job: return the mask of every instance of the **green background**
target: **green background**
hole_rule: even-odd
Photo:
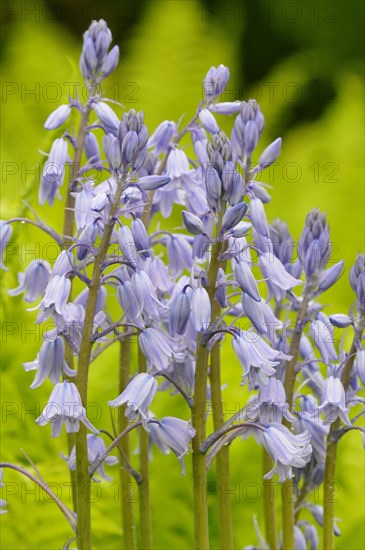
[[[307,211],[315,206],[327,212],[334,252],[331,260],[346,259],[346,273],[335,287],[322,297],[328,312],[347,312],[353,297],[348,281],[348,271],[357,253],[364,250],[363,67],[361,53],[363,26],[363,3],[359,1],[245,2],[208,2],[163,0],[146,2],[7,2],[2,5],[1,67],[2,75],[1,125],[2,219],[26,212],[21,198],[35,206],[40,216],[61,231],[62,203],[58,201],[54,208],[36,206],[42,159],[39,150],[48,151],[57,132],[46,133],[42,125],[50,112],[65,101],[75,82],[79,94],[83,91],[78,69],[81,35],[93,18],[106,18],[121,49],[121,64],[102,86],[105,94],[128,108],[143,110],[150,133],[163,119],[176,120],[183,114],[190,118],[201,98],[203,78],[210,66],[222,63],[231,69],[231,79],[223,100],[257,98],[267,122],[258,151],[279,135],[283,136],[283,151],[277,166],[263,174],[262,180],[272,185],[272,203],[266,208],[270,220],[278,216],[286,220],[295,239],[300,235]],[[1,386],[2,408],[2,460],[14,461],[31,469],[21,450],[25,451],[62,498],[69,502],[67,465],[58,456],[67,451],[65,435],[51,440],[49,426],[41,429],[33,422],[49,396],[51,384],[47,382],[32,392],[29,387],[34,375],[23,371],[22,362],[33,360],[41,343],[41,331],[34,326],[35,312],[27,312],[21,298],[9,299],[5,289],[16,287],[16,271],[23,271],[28,262],[40,256],[53,261],[56,249],[37,231],[24,226],[16,231],[16,240],[8,251],[9,270],[2,279],[2,367]],[[71,533],[59,511],[28,483],[7,469],[5,476],[9,513],[1,518],[1,544],[4,549],[34,548],[39,549],[60,548]],[[193,544],[190,456],[186,458],[187,475],[182,478],[177,460],[154,449],[151,474],[154,537],[156,549],[191,548]],[[364,457],[359,433],[349,434],[339,447],[336,513],[343,536],[335,542],[340,549],[364,549]],[[257,543],[251,518],[256,514],[262,526],[261,501],[260,449],[253,440],[236,441],[232,447],[232,485],[236,548]],[[114,485],[100,483],[93,508],[93,536],[96,549],[120,548],[121,528],[117,470],[114,466]],[[90,401],[97,404],[88,414],[98,427],[111,427],[106,402],[117,395],[117,353],[113,349],[91,368]],[[223,360],[224,396],[227,415],[244,405],[248,396],[240,386],[241,370],[229,344],[225,345]],[[159,393],[152,407],[156,414],[190,416],[180,398]],[[218,548],[215,495],[209,496],[212,548]],[[233,119],[218,117],[223,128],[229,133]],[[125,489],[125,497],[136,499],[135,486]],[[180,223],[177,217],[168,223],[171,227]],[[116,106],[119,116],[125,109]],[[214,482],[214,466],[209,479]]]

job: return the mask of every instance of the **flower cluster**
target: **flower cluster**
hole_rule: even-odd
[[[260,140],[264,133],[265,119],[257,101],[218,102],[229,80],[229,70],[222,65],[210,69],[203,81],[205,95],[188,125],[181,129],[175,121],[164,120],[150,136],[144,114],[132,109],[120,116],[94,88],[116,68],[120,54],[117,45],[108,52],[113,37],[104,21],[93,22],[85,35],[80,64],[83,77],[90,85],[90,97],[84,106],[75,98],[55,110],[48,118],[44,127],[51,131],[66,123],[73,107],[82,115],[81,146],[86,156],[64,191],[72,200],[71,234],[61,235],[62,249],[53,266],[39,258],[18,275],[19,285],[9,295],[23,294],[26,303],[39,301],[37,323],[53,321],[53,328],[47,332],[36,359],[24,364],[26,371],[36,370],[32,390],[49,380],[54,386],[48,402],[37,422],[41,426],[52,423],[52,436],[60,435],[63,423],[68,433],[79,431],[81,421],[92,433],[87,436],[88,462],[108,481],[103,465],[115,463],[97,429],[88,421],[83,383],[85,370],[105,349],[131,332],[137,335],[141,362],[118,397],[108,401],[109,407],[125,407],[126,426],[138,425],[164,454],[172,450],[181,462],[195,440],[201,443],[206,436],[194,410],[204,411],[207,394],[214,401],[216,393],[198,369],[214,369],[212,350],[220,346],[224,333],[231,341],[236,361],[222,366],[222,379],[226,369],[234,369],[245,384],[255,411],[254,423],[235,432],[235,418],[231,418],[231,436],[254,433],[275,464],[265,475],[267,480],[277,473],[280,482],[293,479],[305,488],[321,484],[328,438],[338,436],[341,421],[348,430],[352,427],[351,408],[363,402],[358,395],[365,382],[365,353],[361,341],[365,311],[365,256],[360,254],[350,272],[350,282],[356,296],[356,310],[327,317],[318,298],[335,283],[343,272],[343,261],[330,265],[330,235],[326,215],[315,209],[308,214],[295,256],[294,240],[285,222],[277,219],[270,224],[264,207],[271,200],[263,171],[278,159],[282,145],[280,137],[263,149]],[[66,131],[54,140],[46,161],[39,190],[39,203],[52,205],[64,183],[66,165],[74,163],[81,145]],[[193,411],[192,420],[167,416],[157,420],[148,408],[157,397],[158,379],[164,379],[158,389],[182,394]],[[295,528],[296,547],[318,547],[316,531],[308,521],[297,521]],[[334,348],[334,328],[354,327],[355,339],[352,350]],[[2,259],[10,238],[12,220],[0,222]],[[178,218],[179,231],[161,230],[161,224],[173,211]],[[230,137],[221,131],[218,116],[234,116]],[[77,445],[66,459],[71,470],[76,470]],[[72,280],[77,278],[84,288],[79,294],[71,293]],[[95,168],[105,176],[99,183],[90,175]],[[107,308],[111,299],[119,311],[114,317]],[[287,330],[287,319],[294,319],[294,331]],[[67,347],[77,366],[74,370]],[[43,222],[39,228],[48,231]]]

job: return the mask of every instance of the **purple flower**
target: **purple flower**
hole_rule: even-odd
[[[143,304],[143,311],[152,317],[159,317],[160,308],[162,307],[156,295],[156,292],[151,280],[147,273],[144,271],[138,271],[134,273],[131,280],[138,304]]]
[[[36,360],[34,362],[24,364],[25,370],[31,370],[36,369],[37,371],[36,377],[30,387],[33,389],[40,386],[45,380],[48,377],[52,383],[56,385],[59,381],[61,374],[64,373],[70,376],[75,376],[76,372],[68,367],[65,358],[65,349],[63,337],[57,337],[53,340],[45,340],[42,345]]]
[[[331,361],[336,361],[338,357],[335,350],[333,342],[333,330],[330,324],[326,324],[319,320],[317,320],[312,322],[310,326],[310,330],[312,338],[319,350],[321,354],[323,360],[326,365],[329,365]]]
[[[71,281],[63,275],[56,275],[50,279],[45,290],[44,296],[39,306],[41,310],[37,320],[37,322],[42,322],[48,318],[51,314],[55,312],[62,315],[63,311],[68,299],[71,288]]]
[[[302,468],[307,464],[310,459],[312,451],[309,434],[306,432],[296,435],[292,434],[289,429],[281,424],[275,422],[265,428],[262,438],[262,443],[272,458],[275,464],[274,468],[264,476],[264,479],[270,479],[277,472],[280,483],[292,478],[292,467]]]
[[[357,352],[355,360],[355,368],[358,375],[363,385],[365,385],[365,350],[360,348]]]
[[[323,392],[322,402],[319,410],[324,412],[326,416],[323,424],[331,424],[337,419],[338,415],[344,423],[351,426],[352,425],[347,414],[349,410],[346,406],[345,390],[340,379],[332,376],[325,380]]]
[[[331,250],[329,238],[329,227],[327,223],[325,213],[320,213],[318,209],[313,209],[307,216],[304,229],[300,241],[298,250],[301,263],[307,277],[320,273],[326,266],[328,262]]]
[[[182,466],[182,474],[185,475],[184,457],[189,450],[189,444],[196,433],[194,428],[190,424],[190,423],[175,417],[165,417],[157,423],[154,422],[149,424],[150,435],[153,442],[157,444],[160,449],[163,453],[168,454],[170,449],[174,452]]]
[[[60,126],[66,121],[69,116],[71,112],[71,107],[67,104],[63,104],[50,114],[45,123],[43,127],[47,130],[54,130]]]
[[[189,232],[194,235],[198,235],[204,232],[204,228],[203,223],[199,217],[191,213],[186,211],[182,211],[182,216],[184,225]]]
[[[244,261],[240,261],[235,263],[234,274],[235,280],[244,293],[245,292],[254,300],[258,302],[262,300],[259,294],[257,285],[256,281],[248,264]]]
[[[295,419],[289,410],[288,404],[286,402],[286,397],[284,387],[281,381],[273,376],[268,379],[266,384],[261,384],[258,397],[259,413],[260,422],[265,425],[274,422],[281,423],[283,414],[287,420],[293,422]]]
[[[219,127],[214,117],[211,112],[207,109],[202,109],[199,114],[199,119],[203,127],[209,132],[213,134],[219,132]]]
[[[114,130],[112,131],[117,132],[119,125],[119,120],[117,116],[114,112],[106,103],[100,101],[93,104],[93,108],[97,116],[107,129]]]
[[[191,304],[190,299],[186,290],[182,290],[174,299],[171,306],[169,314],[169,329],[171,336],[180,335],[184,334],[188,322],[190,317],[191,308]]]
[[[222,229],[225,231],[231,230],[240,223],[244,215],[246,214],[248,207],[247,203],[242,202],[228,208],[225,213],[222,220]]]
[[[19,286],[13,290],[9,290],[9,295],[15,296],[25,292],[24,301],[29,302],[33,302],[42,296],[49,281],[51,275],[49,262],[41,260],[32,260],[26,269],[24,273],[18,273]]]
[[[218,67],[212,66],[209,70],[204,79],[203,83],[203,87],[205,95],[206,100],[209,102],[223,93],[227,85],[229,78],[230,74],[228,68],[221,64]]]
[[[192,298],[191,311],[191,318],[192,324],[194,328],[197,332],[205,332],[208,328],[211,318],[211,306],[209,296],[206,290],[202,287],[198,287],[198,288],[194,290]]]
[[[63,184],[65,169],[65,164],[68,158],[67,149],[67,144],[66,140],[62,138],[58,138],[53,143],[47,160],[43,168],[41,182],[38,196],[39,202],[42,206],[46,201],[51,205],[53,204],[58,188]]]
[[[218,114],[230,115],[233,114],[239,113],[241,108],[241,102],[239,101],[235,101],[233,102],[228,102],[216,103],[210,106],[209,109],[214,112]]]
[[[342,260],[326,270],[321,272],[318,279],[318,291],[323,292],[332,286],[339,278],[343,272],[344,261]]]
[[[139,337],[139,344],[142,351],[147,359],[148,363],[153,366],[158,370],[166,370],[172,357],[172,351],[167,334],[156,328],[151,327],[142,331]]]
[[[12,226],[7,223],[1,220],[0,221],[0,268],[6,270],[8,270],[3,262],[3,258],[6,248],[7,245],[10,239],[12,232]]]
[[[278,138],[268,146],[263,152],[260,157],[258,162],[258,166],[259,170],[265,169],[276,161],[281,152],[282,138]]]
[[[108,401],[108,405],[111,407],[118,407],[126,403],[125,415],[132,420],[137,419],[139,413],[145,423],[148,417],[148,409],[156,393],[158,385],[156,379],[152,376],[146,373],[141,373],[134,377],[122,393],[115,400]]]
[[[350,283],[353,290],[357,296],[357,301],[359,310],[363,315],[365,312],[365,253],[358,255],[355,262],[350,271]]]
[[[294,287],[302,284],[302,282],[291,275],[285,270],[285,268],[279,259],[271,253],[265,253],[260,255],[259,261],[259,265],[262,272],[267,281],[266,281],[269,288],[277,300],[280,300],[286,293],[286,291],[290,290]]]
[[[124,256],[131,265],[135,268],[138,263],[138,253],[136,245],[131,231],[128,226],[123,225],[118,231],[118,240],[119,246]]]
[[[69,433],[78,432],[80,421],[91,431],[95,433],[99,433],[86,418],[86,413],[85,409],[82,405],[80,395],[75,384],[65,381],[57,384],[52,391],[47,404],[43,410],[42,415],[35,420],[40,426],[44,426],[50,421],[52,425],[52,437],[56,437],[60,435],[63,423],[65,424],[66,432]]]
[[[100,437],[96,435],[92,434],[87,434],[87,441],[88,461],[91,467],[101,456],[103,456],[106,450],[106,446],[104,440]],[[118,463],[118,459],[114,456],[109,455],[105,459],[101,465],[97,468],[96,472],[98,472],[101,478],[106,481],[111,481],[114,479],[107,475],[104,468],[104,463],[110,465],[114,465]],[[62,454],[61,456],[67,463],[71,471],[76,471],[76,447],[74,446],[71,451],[70,455],[68,457]],[[97,478],[93,477],[93,481],[99,481]]]
[[[160,124],[150,138],[148,142],[148,147],[150,148],[155,147],[155,153],[158,155],[163,152],[166,152],[169,145],[173,137],[177,136],[177,128],[175,122],[166,120]]]
[[[189,164],[188,159],[185,153],[181,149],[173,148],[170,153],[166,165],[166,174],[171,178],[179,178],[183,176],[189,172]]]

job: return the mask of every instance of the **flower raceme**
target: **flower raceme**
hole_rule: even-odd
[[[296,486],[315,487],[322,484],[329,438],[339,421],[347,429],[353,427],[352,407],[363,399],[357,395],[365,383],[364,349],[360,338],[365,324],[365,254],[359,254],[349,274],[356,307],[327,317],[319,300],[322,293],[333,286],[344,271],[344,261],[329,265],[331,248],[326,214],[314,209],[307,216],[295,259],[293,238],[285,221],[268,219],[267,205],[271,200],[263,171],[277,160],[283,147],[280,136],[263,149],[260,141],[265,129],[265,118],[256,100],[224,102],[220,96],[228,84],[229,70],[223,64],[209,69],[202,83],[204,96],[187,126],[164,118],[150,135],[143,111],[128,111],[95,90],[118,64],[119,48],[112,45],[111,32],[104,20],[93,21],[84,35],[79,67],[90,91],[84,105],[76,97],[57,107],[46,119],[45,129],[57,132],[44,165],[38,195],[40,205],[53,206],[64,181],[67,163],[71,167],[65,218],[65,234],[60,236],[38,218],[31,223],[54,238],[62,249],[52,266],[41,258],[32,261],[18,276],[19,285],[8,292],[12,297],[22,294],[25,302],[39,301],[37,323],[49,322],[37,358],[23,365],[26,371],[36,370],[31,388],[53,384],[49,400],[37,422],[41,426],[51,422],[53,437],[60,435],[64,423],[67,433],[76,433],[77,444],[65,459],[80,481],[88,475],[86,468],[108,453],[104,443],[86,416],[85,378],[92,380],[95,370],[108,367],[99,357],[116,342],[135,335],[148,372],[140,372],[122,345],[120,369],[128,371],[127,382],[118,397],[108,401],[110,407],[125,406],[126,422],[138,420],[137,428],[165,453],[172,450],[182,464],[191,442],[203,443],[205,432],[195,411],[204,411],[207,397],[218,411],[221,407],[213,374],[224,384],[228,369],[242,369],[242,383],[246,385],[260,435],[258,439],[275,463],[267,478],[277,474],[280,482],[291,479]],[[171,395],[171,414],[179,393],[193,411],[192,422],[170,415],[156,420],[149,409],[158,389]],[[292,545],[304,549],[306,541],[315,544],[317,532],[307,520],[296,521]],[[31,220],[16,218],[0,222],[0,266],[4,270],[13,222]],[[205,486],[205,466],[194,469],[196,508],[207,502],[197,490]],[[217,361],[217,356],[224,347],[223,332],[229,335],[234,353],[233,362]],[[333,328],[355,332],[352,349],[347,351],[344,337],[338,349]],[[293,401],[302,405],[295,419],[289,408],[288,374],[294,374]],[[220,116],[233,116],[231,132],[226,134],[220,127]],[[213,433],[218,447],[229,441],[217,431]],[[140,453],[148,477],[147,446]],[[87,461],[76,460],[80,447],[88,454]],[[77,135],[72,125],[80,114],[82,122]],[[108,481],[102,462],[97,470],[101,478]],[[115,464],[115,457],[105,456],[105,464]],[[85,437],[80,421],[93,433]],[[194,465],[204,457],[193,452]],[[174,225],[166,219],[177,212]],[[155,376],[165,377],[159,387]],[[286,326],[294,320],[293,331]],[[88,369],[95,360],[97,368]],[[290,421],[294,431],[285,426]]]

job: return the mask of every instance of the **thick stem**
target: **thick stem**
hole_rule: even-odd
[[[277,548],[276,516],[275,499],[275,486],[271,479],[265,480],[264,478],[263,483],[264,509],[265,529],[266,540],[269,546],[270,550],[276,550]],[[263,476],[273,468],[273,462],[270,456],[264,448],[262,450],[262,454]]]
[[[323,546],[324,550],[333,550],[334,546],[334,501],[333,497],[335,490],[336,476],[335,478],[336,470],[337,441],[334,437],[335,432],[340,428],[341,422],[339,417],[331,426],[327,439],[327,447],[325,465],[323,501],[323,511],[324,515],[323,522]],[[363,330],[362,326],[355,334],[348,358],[342,373],[341,380],[346,393],[350,382],[351,374],[357,350],[357,342],[360,341]]]
[[[124,540],[124,545],[126,550],[134,550],[136,547],[136,531],[134,519],[133,501],[124,493],[130,488],[131,481],[129,472],[124,467],[120,467],[120,486],[121,506]],[[128,338],[120,342],[119,389],[119,393],[123,392],[129,382],[131,359],[131,342]],[[127,435],[120,441],[120,447],[129,463],[130,457],[130,447],[129,436]],[[123,432],[127,427],[129,422],[123,411],[118,409],[119,415],[119,433]]]
[[[91,339],[97,299],[102,275],[102,270],[101,265],[106,256],[114,226],[116,221],[115,217],[120,201],[123,189],[124,178],[120,178],[118,181],[116,194],[110,212],[109,220],[105,226],[104,232],[97,253],[95,260],[92,281],[90,286],[86,308],[82,339],[80,349],[78,369],[76,385],[80,394],[83,406],[87,407],[88,374],[92,348],[92,341]],[[91,550],[91,544],[90,494],[90,484],[88,463],[87,440],[87,434],[85,426],[81,422],[79,431],[76,435],[76,460],[77,482],[77,502],[78,524],[77,541],[79,550]]]
[[[139,456],[140,472],[142,476],[142,482],[138,485],[139,493],[140,527],[141,531],[141,545],[144,550],[152,550],[152,526],[149,482],[149,441],[148,432],[143,428],[139,428]],[[138,350],[138,362],[139,372],[146,372],[146,359],[140,348]]]
[[[206,347],[201,344],[201,336],[199,333],[197,345],[197,355],[194,390],[194,404],[192,410],[192,424],[196,431],[196,434],[192,441],[193,481],[194,509],[195,545],[196,550],[209,550],[208,508],[207,497],[207,473],[205,456],[201,452],[199,447],[204,442],[206,433],[206,403],[207,383],[208,361],[208,351]]]
[[[192,441],[193,460],[194,496],[194,509],[195,543],[197,549],[209,550],[209,535],[207,489],[207,475],[206,460],[200,449],[200,445],[206,440],[206,402],[208,367],[208,348],[202,344],[202,338],[199,333],[197,344],[197,355],[194,390],[194,405],[192,409],[192,424],[196,431],[196,434]],[[219,258],[222,251],[222,242],[217,240],[212,247],[208,276],[208,293],[212,309],[212,323],[219,314],[219,305],[215,305],[215,299],[216,283],[219,266]],[[213,376],[214,384],[213,409],[222,409],[219,363],[215,355],[216,367]],[[223,477],[217,480],[221,487],[229,485],[229,462],[226,456],[220,464],[219,473]],[[219,509],[224,515],[229,524],[220,526],[221,536],[226,535],[231,538],[230,529],[231,519],[230,502],[224,511],[220,501]],[[216,235],[220,234],[225,206],[224,202],[217,222]],[[217,422],[222,424],[222,417],[215,412]],[[223,548],[230,548],[230,546],[223,546]],[[218,344],[218,353],[220,353]]]
[[[230,495],[230,469],[229,446],[225,444],[216,456],[216,471],[218,491],[218,508],[220,548],[229,550],[233,548],[232,515],[232,509]],[[211,396],[213,412],[213,423],[215,432],[224,424],[220,367],[221,367],[220,352],[221,352],[219,342],[216,342],[211,351],[210,368],[210,374]],[[218,302],[215,300],[213,308],[213,319],[219,317],[220,309]]]
[[[292,409],[293,407],[294,394],[296,375],[296,365],[299,353],[299,346],[304,327],[304,321],[307,314],[308,305],[310,300],[310,293],[308,285],[304,292],[301,308],[298,312],[292,341],[290,346],[289,353],[292,357],[286,364],[284,387],[285,389],[287,402]],[[292,480],[287,480],[282,485],[282,520],[283,542],[283,550],[293,550],[295,547],[294,535],[295,515],[295,500]],[[284,418],[283,424],[290,428],[290,424]]]

